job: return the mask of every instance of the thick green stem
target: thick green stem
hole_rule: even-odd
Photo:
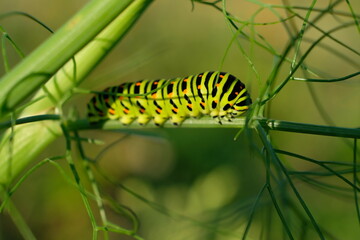
[[[82,81],[90,72],[107,54],[126,33],[136,21],[152,0],[134,0],[125,10],[98,35],[75,56],[76,64],[71,60],[44,86],[42,90],[38,92],[34,98],[42,97],[42,99],[26,108],[22,115],[25,116],[32,116],[40,113],[49,113],[53,111],[56,106],[71,95],[73,88],[79,85]],[[44,121],[20,125],[15,127],[13,137],[13,141],[9,141],[11,133],[7,132],[3,137],[0,143],[0,184],[7,185],[27,167],[39,153],[58,137],[62,135],[58,121]],[[89,14],[100,21],[104,16],[96,11]],[[7,94],[0,96],[2,107],[5,101],[1,96],[9,96]],[[114,2],[121,5],[118,0]],[[11,149],[12,154],[9,154],[9,149]],[[109,0],[105,2],[113,2]],[[77,67],[75,72],[74,67]],[[73,76],[76,71],[76,76]],[[98,3],[102,6],[104,4]]]
[[[10,72],[1,79],[0,84],[0,118],[9,112],[14,111],[17,106],[32,94],[54,74],[73,56],[98,34],[126,8],[132,1],[130,0],[93,0],[88,4],[46,41],[31,54],[20,63]]]

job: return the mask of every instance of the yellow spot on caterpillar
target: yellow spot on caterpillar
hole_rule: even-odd
[[[134,85],[139,86],[141,85],[141,82],[138,82]]]
[[[152,84],[157,85],[159,83],[156,81]]]
[[[155,94],[157,93],[154,93],[150,96],[154,99],[155,99],[157,95]]]
[[[178,108],[172,108],[172,111],[177,113],[179,111]]]
[[[108,110],[110,114],[114,115],[115,114],[115,110],[114,109],[110,109]]]
[[[122,100],[124,100],[124,98],[125,97],[121,96],[117,99]]]
[[[192,108],[192,104],[187,104],[188,107]]]
[[[175,81],[173,81],[169,83],[174,84],[175,84]]]
[[[225,76],[223,75],[219,75],[220,78],[223,78]]]
[[[186,90],[183,90],[183,92],[185,95],[188,91],[188,89],[184,89]]]
[[[206,105],[205,102],[200,102],[201,105],[204,106]]]
[[[145,109],[140,109],[140,112],[143,113],[145,112]]]
[[[201,74],[197,76],[201,77],[204,75]]]
[[[217,82],[216,87],[220,87],[220,84],[218,83]]]
[[[168,94],[168,96],[170,99],[173,95],[173,92],[172,92]]]
[[[187,82],[188,82],[188,80],[190,79],[186,78],[182,81]]]
[[[201,89],[201,85],[198,85],[197,88],[200,89]]]
[[[240,92],[235,92],[235,95],[238,95],[239,93]]]
[[[123,109],[123,111],[126,115],[127,114],[131,111],[127,109]]]
[[[135,96],[135,98],[137,98],[138,99],[142,97],[139,96]]]
[[[214,100],[215,103],[218,103],[218,100]]]

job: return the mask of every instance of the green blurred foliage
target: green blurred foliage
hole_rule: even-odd
[[[134,135],[125,138],[106,151],[99,160],[100,168],[110,177],[122,183],[150,201],[167,207],[161,210],[142,201],[118,187],[108,183],[98,176],[102,192],[135,211],[141,222],[140,234],[147,239],[235,239],[233,235],[241,236],[248,212],[237,208],[245,203],[251,204],[264,182],[264,167],[253,131],[244,132],[236,142],[232,140],[238,130],[211,129],[201,130],[179,128],[154,130],[160,137],[149,137]],[[190,1],[178,0],[156,0],[128,35],[83,84],[82,88],[97,90],[126,81],[184,76],[210,70],[218,70],[232,38],[231,31],[222,14],[209,6],[196,4],[193,10]],[[65,180],[53,165],[45,165],[29,177],[12,197],[39,239],[91,239],[91,226],[78,191]],[[310,84],[320,104],[330,116],[324,119],[313,102],[309,90],[309,85],[299,82],[290,82],[271,103],[269,118],[308,123],[325,124],[331,120],[335,126],[356,127],[360,121],[360,112],[357,105],[360,101],[358,80],[352,79],[347,81],[331,84]],[[360,234],[356,220],[353,201],[349,198],[347,202],[332,195],[324,194],[305,185],[299,185],[301,193],[324,228],[333,229],[339,239],[349,239]],[[342,139],[289,133],[274,133],[271,138],[277,147],[319,160],[334,161],[351,161],[352,148]],[[272,68],[276,59],[263,49],[254,48],[250,55],[259,75],[258,79],[234,43],[224,61],[222,70],[230,72],[239,77],[249,86],[252,97],[256,99]],[[30,13],[55,30],[74,14],[87,1],[3,0],[0,4],[1,13],[14,10]],[[2,20],[1,24],[27,55],[51,34],[34,23],[22,17],[13,16]],[[352,65],[337,55],[320,46],[307,59],[307,64],[328,76],[342,76],[358,71],[356,64]],[[281,24],[256,26],[263,37],[280,52],[289,39],[288,35]],[[247,19],[258,8],[253,4],[242,1],[228,1],[228,10],[234,15],[242,19]],[[22,239],[5,215],[0,218],[0,239]],[[112,132],[86,131],[80,136],[102,139],[107,145],[121,138],[125,134]],[[91,95],[78,94],[66,105],[66,109],[75,107],[81,117],[85,117],[85,105]],[[65,153],[64,139],[58,139],[39,159]],[[336,37],[353,47],[358,39],[353,28],[336,33]],[[314,169],[314,165],[288,158],[288,165],[299,171]],[[265,9],[254,22],[270,22],[279,20],[269,11]],[[95,157],[104,147],[84,144],[86,154],[91,158]],[[110,212],[110,220],[126,227],[131,227],[131,222]],[[331,29],[332,25],[344,19],[325,18],[318,24],[325,29]],[[249,239],[258,239],[262,226],[256,221]],[[351,59],[353,55],[337,45],[335,49]],[[12,65],[20,60],[10,51],[9,55]],[[261,206],[257,218],[266,214],[266,206]],[[214,226],[221,226],[225,233],[214,233]],[[272,239],[277,239],[283,234],[270,231]],[[274,211],[273,226],[281,226]],[[210,219],[219,219],[204,226],[197,221],[206,222]],[[315,31],[305,36],[314,38],[320,34]],[[333,42],[327,38],[322,44],[334,46]],[[248,42],[240,40],[245,49],[250,46]],[[288,73],[285,69],[279,76],[279,80]],[[347,10],[346,4],[342,4],[338,10]],[[353,1],[353,8],[359,9],[359,4]],[[299,29],[302,21],[295,20]],[[70,176],[68,166],[62,164]]]

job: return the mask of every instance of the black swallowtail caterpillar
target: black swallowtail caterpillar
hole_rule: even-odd
[[[221,119],[229,120],[238,116],[246,111],[251,103],[251,99],[243,83],[237,78],[229,73],[221,72],[206,72],[190,76],[184,78],[151,80],[145,80],[129,83],[124,83],[118,86],[108,87],[101,93],[95,95],[88,104],[88,117],[90,122],[96,122],[108,119],[119,119],[123,125],[130,125],[136,118],[140,125],[146,125],[152,118],[156,126],[160,126],[169,119],[175,125],[180,125],[187,117],[199,117],[203,115],[209,115],[215,119],[221,124]]]

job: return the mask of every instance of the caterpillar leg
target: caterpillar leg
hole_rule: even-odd
[[[229,121],[228,114],[228,112],[226,111],[220,111],[219,114],[219,118],[224,119]]]
[[[220,114],[218,110],[214,110],[210,112],[210,116],[221,125],[222,125],[222,121],[220,120],[225,116],[221,115]]]
[[[168,119],[168,118],[158,115],[154,117],[154,120],[153,120],[156,126],[162,126]]]
[[[219,116],[212,116],[212,117],[215,121],[221,125],[222,125],[221,117]]]
[[[225,120],[229,122],[231,122],[233,118],[233,115],[232,117],[231,112],[227,111],[222,111],[224,112],[220,112],[219,116],[220,118]]]
[[[140,115],[137,120],[137,121],[139,124],[139,125],[143,126],[147,124],[151,119],[151,116],[145,115]]]
[[[228,115],[220,117],[226,121],[231,122],[232,122],[232,118],[227,116]]]
[[[134,120],[136,118],[128,116],[124,116],[122,117],[121,117],[120,121],[123,125],[127,126],[131,124]]]
[[[175,115],[176,116],[172,116],[170,119],[170,121],[171,121],[173,125],[178,126],[180,126],[182,123],[186,118],[185,116],[181,116]]]

